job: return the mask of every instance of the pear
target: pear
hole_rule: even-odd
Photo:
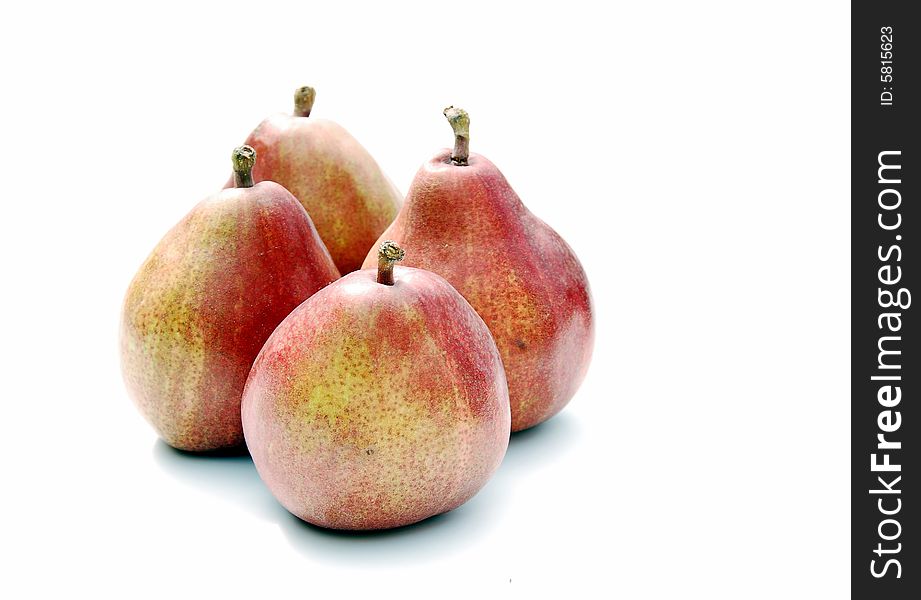
[[[130,284],[124,302],[120,329],[122,369],[128,391],[146,418],[166,443],[181,450],[202,451],[235,446],[244,442],[240,411],[243,388],[254,358],[273,330],[297,305],[340,276],[303,206],[285,189],[273,181],[253,184],[251,173],[256,152],[244,145],[233,152],[235,185],[201,201],[158,243]]]
[[[381,237],[414,249],[406,265],[435,271],[449,281],[479,313],[491,330],[502,357],[508,379],[513,432],[533,427],[558,413],[573,396],[587,372],[593,348],[594,324],[592,301],[587,277],[573,250],[554,230],[530,212],[494,164],[481,155],[469,154],[469,117],[464,110],[451,107],[443,111],[455,132],[455,147],[440,151],[419,169],[398,215]],[[369,253],[363,266],[372,266],[377,257]]]
[[[260,155],[260,160],[253,170],[254,181],[273,180],[284,186],[300,201],[311,216],[337,267],[344,274],[360,268],[365,255],[397,213],[403,197],[364,147],[342,127],[335,122],[310,116],[315,98],[315,90],[310,87],[302,87],[295,92],[294,115],[279,114],[268,117],[245,140]]]
[[[506,381],[499,353],[486,325],[460,294],[440,276],[421,269],[393,267],[405,254],[397,245],[384,241],[377,254],[377,268],[353,272],[313,295],[279,325],[256,359],[244,390],[242,416],[246,442],[261,478],[284,507],[302,520],[327,528],[359,530],[397,528],[455,508],[473,496],[487,481],[504,458],[510,435],[510,414]]]

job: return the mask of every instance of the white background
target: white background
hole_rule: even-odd
[[[399,3],[147,3],[145,8],[84,2],[3,9],[0,37],[4,66],[2,102],[2,397],[1,596],[386,598],[495,596],[659,598],[842,598],[847,594],[849,574],[849,16],[846,2],[646,2],[523,4],[467,2]],[[506,460],[493,480],[466,506],[420,525],[388,533],[346,536],[302,525],[275,503],[246,458],[195,458],[163,447],[128,399],[120,377],[116,340],[121,298],[135,270],[163,233],[202,197],[220,188],[228,177],[230,151],[269,113],[290,110],[292,90],[306,83],[318,88],[314,115],[337,120],[363,143],[404,193],[419,165],[452,139],[440,110],[454,103],[472,114],[472,149],[497,163],[528,206],[569,240],[587,268],[597,305],[597,346],[589,376],[568,409],[544,426],[513,437]]]

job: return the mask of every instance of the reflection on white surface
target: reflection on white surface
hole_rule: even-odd
[[[346,532],[325,529],[310,525],[293,516],[276,501],[260,479],[250,457],[245,451],[216,454],[195,454],[175,450],[158,439],[152,453],[158,466],[181,482],[199,487],[223,498],[237,501],[255,515],[278,524],[293,547],[302,553],[318,560],[385,566],[408,562],[414,563],[451,554],[495,526],[506,510],[513,509],[509,499],[517,477],[532,474],[574,446],[579,434],[578,422],[564,413],[537,427],[512,435],[506,457],[492,480],[471,500],[457,509],[413,525],[391,530],[367,532]]]

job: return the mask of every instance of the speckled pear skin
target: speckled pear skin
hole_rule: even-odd
[[[444,279],[425,270],[395,267],[393,287],[377,283],[375,270],[362,270],[343,277],[302,304],[274,332],[255,361],[244,394],[242,413],[246,442],[260,476],[283,506],[304,521],[326,528],[359,530],[391,528],[410,524],[456,508],[473,496],[489,479],[505,455],[510,435],[510,414],[506,381],[500,357],[487,327],[471,307]]]
[[[277,324],[304,300],[340,276],[302,205],[286,190],[272,181],[246,188],[229,188],[202,201],[159,242],[130,284],[124,301],[120,331],[122,370],[128,391],[145,417],[168,444],[181,450],[204,451],[242,444],[243,440],[240,406],[243,388],[254,358]]]
[[[431,270],[445,277],[469,302],[489,326],[501,354],[507,374],[512,415],[512,432],[530,428],[554,416],[570,401],[588,370],[594,343],[594,316],[589,284],[581,264],[568,244],[552,229],[526,208],[500,171],[485,157],[470,153],[467,166],[452,165],[450,150],[444,149],[419,169],[397,218],[381,236],[411,250],[402,264]],[[370,253],[363,264],[366,268],[376,262],[376,253]]]
[[[282,185],[298,198],[308,212],[340,272],[344,274],[359,269],[368,250],[396,215],[403,197],[364,147],[341,126],[330,120],[278,114],[265,119],[247,138],[246,143],[255,149],[259,158],[252,172],[254,181],[272,180]]]

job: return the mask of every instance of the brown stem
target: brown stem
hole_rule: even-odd
[[[310,115],[315,99],[316,95],[314,88],[307,86],[296,89],[294,97],[294,116],[307,117]]]
[[[445,109],[443,113],[448,120],[455,134],[455,143],[451,158],[455,165],[465,166],[468,164],[469,150],[469,116],[467,112],[462,109],[451,106]]]
[[[377,282],[384,285],[394,285],[393,270],[394,264],[404,258],[405,252],[393,241],[387,240],[382,243],[379,249],[378,255],[379,261],[378,265]]]
[[[238,188],[248,188],[254,185],[252,174],[252,169],[255,163],[256,157],[256,151],[250,146],[244,145],[234,149],[232,155],[232,159],[234,174],[234,186]]]

